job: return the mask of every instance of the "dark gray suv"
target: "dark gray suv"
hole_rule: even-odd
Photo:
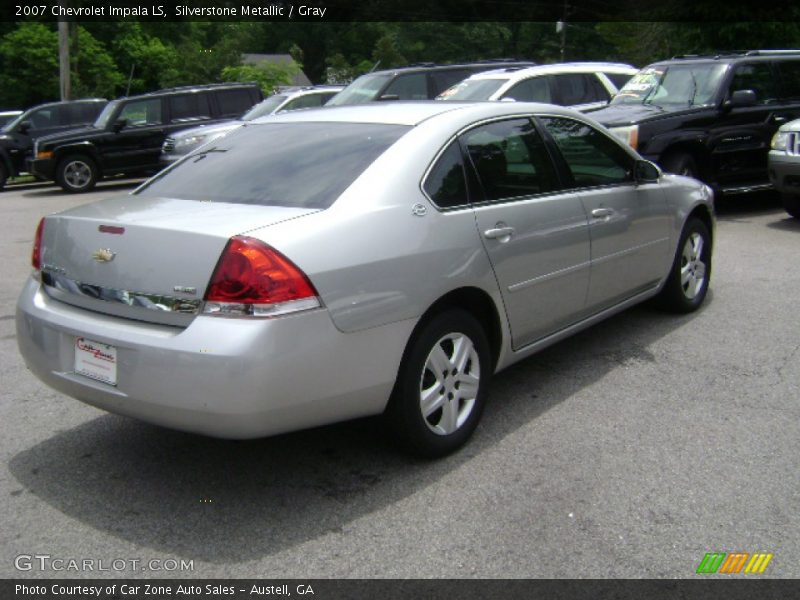
[[[104,99],[95,98],[42,104],[29,109],[4,125],[0,133],[0,191],[4,186],[9,176],[17,176],[26,170],[25,162],[32,152],[34,140],[39,137],[85,126],[94,122],[108,102]]]

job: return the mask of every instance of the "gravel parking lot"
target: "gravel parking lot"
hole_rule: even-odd
[[[30,246],[36,225],[42,215],[127,190],[130,184],[111,183],[80,197],[39,185],[10,188],[0,195],[0,376],[0,457],[0,495],[7,507],[0,515],[0,577],[449,577],[691,577],[706,552],[769,552],[775,555],[764,576],[800,578],[800,493],[797,458],[800,454],[800,321],[798,317],[800,222],[787,217],[773,196],[743,197],[720,206],[711,290],[705,307],[693,315],[674,317],[644,306],[632,309],[510,368],[495,379],[490,403],[474,439],[459,453],[434,463],[409,459],[390,446],[372,419],[251,442],[224,442],[166,430],[96,410],[46,388],[27,372],[15,346],[14,301],[29,273]],[[15,557],[38,554],[63,559],[127,562],[122,570],[94,571],[16,570]],[[191,561],[191,569],[164,570],[170,559]]]

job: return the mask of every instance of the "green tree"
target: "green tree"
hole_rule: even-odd
[[[71,77],[72,97],[77,98],[91,96],[114,98],[119,88],[124,82],[124,78],[117,68],[113,59],[104,46],[98,41],[83,27],[78,27],[71,48]]]
[[[264,94],[269,95],[273,93],[278,86],[291,84],[294,75],[300,72],[300,67],[294,63],[284,64],[269,63],[265,61],[254,65],[242,65],[225,67],[222,71],[222,77],[223,81],[255,82],[259,84]]]
[[[58,34],[41,23],[21,23],[16,29],[8,33],[0,39],[0,104],[10,108],[26,108],[35,104],[59,99]]]

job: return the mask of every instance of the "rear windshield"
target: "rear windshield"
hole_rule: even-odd
[[[137,195],[273,206],[308,208],[328,208],[369,165],[411,127],[398,125],[350,123],[248,123],[226,136],[200,149],[174,168],[163,172],[137,191]]]

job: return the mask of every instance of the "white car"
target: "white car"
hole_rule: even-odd
[[[628,64],[597,62],[574,62],[535,66],[526,68],[512,67],[478,73],[453,86],[438,96],[437,100],[459,101],[495,101],[500,100],[550,103],[570,107],[582,111],[603,107],[617,91],[636,73],[637,69]]]

